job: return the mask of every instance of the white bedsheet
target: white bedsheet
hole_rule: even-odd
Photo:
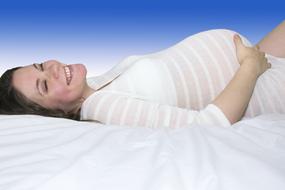
[[[193,125],[178,129],[158,129],[109,126],[88,122],[78,122],[70,120],[28,115],[24,116],[0,116],[0,190],[96,190],[192,190],[285,190],[285,115],[273,114],[260,116],[256,118],[239,122],[230,128],[224,128],[217,126],[203,126]]]

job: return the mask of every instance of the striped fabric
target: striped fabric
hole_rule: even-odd
[[[138,59],[134,60],[130,67],[114,80],[110,83],[87,98],[82,107],[81,117],[84,119],[95,120],[102,123],[110,124],[155,127],[177,127],[192,123],[196,123],[217,124],[225,126],[229,126],[230,124],[221,111],[214,105],[210,103],[225,87],[231,79],[239,66],[235,53],[235,49],[232,37],[236,32],[224,29],[218,29],[198,33],[189,37],[169,48],[159,52],[142,56]],[[266,55],[268,59],[272,64],[272,68],[259,77],[252,97],[244,117],[252,117],[264,113],[272,113],[276,112],[285,113],[285,91],[285,78],[281,75],[285,73],[285,59],[275,57],[270,55]],[[249,46],[253,45],[248,40],[241,35],[244,43]],[[97,84],[90,82],[91,87]]]
[[[135,96],[115,91],[100,90],[91,95],[84,103],[82,109],[82,119],[87,120],[91,120],[110,125],[122,125],[146,127],[156,128],[159,127],[170,127],[175,128],[184,126],[188,124],[203,124],[218,125],[226,127],[231,125],[219,108],[212,104],[210,104],[204,109],[200,111],[196,111],[187,109],[146,100]]]

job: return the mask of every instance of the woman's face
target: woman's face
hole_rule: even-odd
[[[55,60],[50,60],[40,64],[35,64],[23,67],[15,71],[13,75],[13,80],[12,82],[14,87],[30,100],[46,108],[55,109],[59,109],[63,110],[67,112],[76,109],[81,106],[82,100],[88,88],[86,81],[86,74],[87,72],[85,66],[81,64],[75,64],[69,65],[63,64]]]

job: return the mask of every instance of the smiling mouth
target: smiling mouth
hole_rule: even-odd
[[[66,79],[67,85],[70,85],[70,83],[72,79],[72,68],[68,65],[66,66],[64,66],[64,68]]]

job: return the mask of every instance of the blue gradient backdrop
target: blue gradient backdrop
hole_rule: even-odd
[[[227,28],[241,33],[253,43],[257,43],[260,39],[280,23],[284,18],[285,13],[282,1],[201,1],[185,1],[149,0],[141,1],[131,0],[71,1],[50,1],[31,0],[21,1],[11,0],[6,2],[0,1],[0,73],[10,67],[25,65],[50,59],[56,59],[65,63],[85,63],[88,68],[88,76],[98,75],[103,73],[127,56],[135,54],[144,54],[158,51],[168,47],[191,35],[204,30],[219,28]]]

